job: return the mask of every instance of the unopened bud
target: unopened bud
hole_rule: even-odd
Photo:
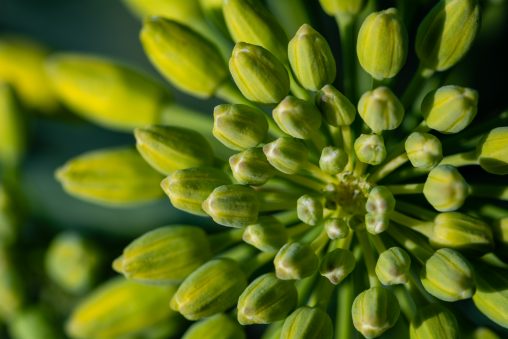
[[[380,253],[375,269],[378,278],[382,284],[387,285],[402,284],[407,282],[411,263],[410,255],[403,249],[399,247],[392,247]]]
[[[356,113],[356,109],[349,99],[340,92],[332,85],[326,85],[316,94],[316,105],[322,113],[324,118],[328,124],[338,127],[339,126],[349,126],[354,121]]]
[[[274,120],[281,129],[282,130],[293,137],[301,139],[309,139],[316,133],[317,133],[321,124],[321,115],[317,108],[312,104],[304,100],[291,96],[287,96],[276,106],[272,112]]]
[[[458,170],[454,167],[450,165],[439,165],[432,170],[429,174],[423,188],[423,193],[427,201],[437,210],[442,212],[453,211],[460,208],[469,194],[469,186]]]
[[[443,157],[442,150],[442,146],[440,140],[435,136],[429,133],[413,132],[408,137],[405,142],[405,149],[409,160],[413,166],[412,167],[429,169],[437,166]]]
[[[278,252],[274,260],[274,264],[277,278],[284,280],[300,280],[313,274],[318,269],[319,259],[312,248],[309,245],[297,242],[292,242],[283,246]]]
[[[349,250],[337,248],[331,252],[325,254],[321,261],[319,270],[321,275],[327,278],[332,284],[337,285],[339,284],[354,270],[356,263],[353,253]]]
[[[399,100],[388,87],[379,87],[371,91],[365,92],[361,97],[358,103],[358,111],[362,119],[375,134],[385,130],[392,130],[397,128],[402,122],[404,115],[404,108]]]
[[[386,157],[386,150],[383,137],[377,134],[362,134],[354,141],[354,149],[359,161],[368,164],[373,165],[377,165],[383,162]]]

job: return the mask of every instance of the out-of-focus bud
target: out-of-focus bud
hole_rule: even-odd
[[[420,60],[427,68],[438,71],[443,71],[455,65],[464,55],[469,49],[475,37],[479,24],[479,8],[477,0],[440,0],[419,25],[415,42],[416,48],[416,52]]]
[[[179,312],[186,318],[190,320],[197,320],[203,318],[209,317],[217,313],[224,312],[235,304],[238,298],[247,285],[247,279],[239,264],[231,259],[223,258],[210,260],[192,273],[184,280],[171,300],[171,308]]]
[[[216,47],[210,42],[189,28],[177,22],[159,17],[154,17],[145,21],[141,33],[141,41],[146,54],[157,69],[176,87],[186,92],[199,97],[211,97],[227,77],[227,68],[223,59]]]
[[[442,146],[440,140],[435,136],[429,133],[413,132],[408,137],[405,142],[405,150],[409,160],[413,167],[420,168],[429,169],[437,166],[443,157],[442,150]]]
[[[56,171],[56,177],[66,191],[71,195],[94,203],[122,207],[146,202],[161,198],[161,192],[159,186],[162,176],[152,169],[135,150],[128,148],[114,148],[88,152],[72,159]]]
[[[259,145],[266,137],[268,130],[268,122],[263,112],[253,107],[241,104],[222,104],[215,107],[213,115],[214,115],[213,135],[228,148],[239,151]]]
[[[508,289],[506,288],[508,285],[508,273],[505,269],[493,268],[486,265],[475,265],[475,274],[477,286],[476,292],[473,296],[473,302],[480,311],[490,319],[504,328],[508,327]]]
[[[304,144],[300,140],[289,137],[280,137],[274,141],[263,146],[263,150],[270,164],[278,170],[286,174],[295,174],[307,163],[308,157],[308,151]]]
[[[235,321],[225,314],[220,313],[202,320],[192,325],[185,333],[182,339],[194,339],[211,338],[234,339],[245,339],[246,337],[243,328]]]
[[[321,6],[326,13],[331,16],[343,15],[354,16],[358,14],[363,9],[364,0],[320,0]]]
[[[234,81],[244,96],[251,101],[268,104],[277,103],[283,99],[289,92],[289,76],[283,64],[271,53],[266,49],[260,46],[254,45],[244,42],[238,42],[233,49],[232,55],[229,61],[229,68]]]
[[[340,92],[332,85],[327,85],[320,89],[316,96],[316,105],[321,111],[326,122],[333,126],[348,126],[354,121],[356,113],[356,109],[349,99]]]
[[[310,338],[331,339],[333,336],[333,326],[329,314],[319,308],[315,308],[304,306],[297,309],[293,312],[285,319],[280,338],[289,339],[306,339]]]
[[[24,153],[26,144],[26,138],[23,121],[23,113],[17,101],[11,88],[7,85],[1,82],[1,76],[0,79],[0,164],[7,166],[14,166],[18,165]]]
[[[501,339],[494,331],[486,327],[478,327],[466,336],[466,339]]]
[[[474,272],[470,263],[458,252],[448,248],[443,248],[437,250],[425,263],[420,273],[420,278],[426,291],[439,299],[446,301],[456,301],[470,298],[473,294],[475,290]]]
[[[312,195],[305,194],[300,197],[297,201],[297,214],[299,219],[303,222],[310,225],[314,226],[318,224],[322,220],[323,216],[323,205],[320,198]]]
[[[378,278],[382,284],[387,285],[402,284],[408,282],[408,276],[411,264],[411,260],[409,254],[403,249],[399,247],[391,247],[380,254],[376,264],[375,271]]]
[[[270,165],[262,148],[251,148],[230,157],[229,162],[234,177],[240,184],[251,185],[262,185],[268,181],[275,173],[275,169]]]
[[[319,165],[322,170],[328,174],[335,175],[343,171],[343,170],[347,164],[348,160],[348,155],[343,149],[332,146],[327,146],[322,149],[321,155],[319,161]]]
[[[504,175],[508,174],[508,127],[498,127],[491,130],[481,142],[478,148],[478,158],[480,166],[487,172],[499,175]]]
[[[318,269],[319,259],[312,248],[309,245],[297,242],[292,242],[283,246],[278,252],[274,260],[274,265],[277,278],[284,280],[300,280],[313,274]]]
[[[452,312],[437,304],[432,304],[422,308],[417,312],[415,317],[410,324],[410,338],[413,339],[443,338],[450,339],[459,339],[459,330],[457,322]]]
[[[337,285],[339,284],[354,270],[356,263],[353,253],[349,250],[337,248],[331,252],[325,254],[321,261],[319,270],[321,275],[327,278],[332,284]]]
[[[384,144],[384,140],[382,136],[377,134],[362,134],[354,141],[354,149],[359,161],[372,165],[377,165],[383,162],[386,157],[386,149]]]
[[[423,193],[427,201],[437,210],[441,212],[452,211],[460,208],[469,194],[469,186],[458,170],[454,167],[450,165],[440,165],[436,167],[429,173],[423,188]]]
[[[400,312],[399,304],[394,294],[388,289],[381,287],[373,287],[364,291],[357,296],[354,301],[351,310],[354,327],[367,338],[374,338],[379,336],[387,330],[395,325],[398,319]]]
[[[155,284],[170,284],[180,282],[196,269],[206,262],[212,255],[210,245],[205,232],[201,228],[189,226],[167,226],[155,229],[142,235],[129,244],[123,251],[122,256],[115,260],[113,266],[118,272],[123,274],[127,279],[142,283]]]
[[[358,34],[357,47],[357,51],[358,59],[362,68],[374,78],[380,80],[393,77],[398,73],[405,63],[408,49],[407,44],[407,32],[405,27],[395,8],[390,8],[382,11],[371,13],[363,22]]]
[[[213,152],[210,145],[204,137],[198,133],[190,129],[172,126],[151,126],[143,128],[136,128],[134,132],[137,149],[143,158],[155,169],[163,174],[167,175],[176,170],[212,165],[214,158]]]
[[[331,240],[340,239],[344,238],[348,235],[349,231],[349,228],[346,221],[342,218],[329,218],[324,221],[324,226],[328,236]]]
[[[365,92],[361,97],[358,103],[358,111],[361,118],[374,133],[379,133],[385,130],[392,130],[397,128],[402,122],[404,115],[404,108],[399,100],[388,87],[382,86],[370,91]]]
[[[14,319],[9,324],[9,333],[13,339],[44,339],[51,338],[58,339],[63,337],[58,331],[49,314],[39,307],[31,307],[26,309],[25,309],[16,315]]]
[[[16,210],[16,206],[8,190],[0,185],[0,246],[7,244],[11,244],[17,236],[17,230],[20,223],[20,219]]]
[[[378,214],[368,213],[366,214],[365,215],[365,226],[368,232],[375,235],[383,232],[387,230],[389,226],[390,222],[389,214]]]
[[[276,252],[288,241],[288,234],[286,229],[283,224],[273,217],[271,216],[261,216],[256,223],[248,226],[245,229],[242,237],[245,242],[264,252]]]
[[[288,314],[297,306],[297,291],[292,281],[278,280],[274,273],[267,273],[252,281],[238,299],[238,311],[237,315],[239,323],[243,325],[256,324],[266,324],[285,319]]]
[[[370,190],[367,201],[365,207],[367,212],[374,214],[388,214],[392,212],[395,208],[396,201],[392,193],[387,187],[383,186],[376,186]]]
[[[150,16],[160,16],[180,22],[183,24],[189,23],[193,24],[193,21],[200,19],[201,13],[200,6],[197,0],[182,1],[178,0],[123,0],[131,10],[142,18]]]
[[[2,301],[0,304],[0,317],[8,321],[14,317],[23,307],[25,303],[25,295],[24,284],[15,264],[12,260],[13,259],[11,255],[4,246],[0,245],[0,300]]]
[[[276,106],[272,112],[274,120],[281,129],[282,130],[293,137],[301,139],[310,139],[318,130],[321,125],[321,115],[317,108],[312,104],[308,102],[292,96],[287,96]]]

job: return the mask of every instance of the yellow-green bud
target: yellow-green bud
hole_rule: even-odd
[[[337,147],[331,146],[327,146],[322,149],[321,155],[319,161],[319,165],[321,169],[325,172],[329,174],[334,175],[338,174],[343,171],[343,170],[347,164],[348,160],[348,154],[342,149]]]
[[[453,211],[460,208],[469,194],[469,186],[458,170],[454,167],[450,165],[440,165],[436,167],[429,173],[423,188],[423,193],[427,201],[437,210],[441,212]]]
[[[346,221],[342,218],[329,218],[324,221],[324,226],[328,236],[331,240],[340,239],[344,238],[348,235],[349,231],[349,228]]]
[[[224,226],[234,227],[238,228],[253,224],[257,221],[259,209],[259,202],[255,191],[252,187],[235,184],[233,185],[225,185],[215,188],[202,205],[203,210],[217,223]]]
[[[397,128],[402,122],[404,115],[404,108],[399,100],[388,87],[382,86],[370,91],[365,92],[361,97],[357,106],[360,117],[374,133],[379,133],[385,130],[392,130]]]
[[[7,244],[11,244],[17,236],[17,230],[20,224],[20,217],[17,212],[16,206],[9,191],[4,187],[0,184],[0,246]]]
[[[262,185],[275,175],[275,170],[268,161],[264,153],[262,148],[251,148],[230,157],[229,162],[234,177],[240,184],[251,185]]]
[[[243,241],[251,245],[264,252],[276,252],[288,241],[288,234],[286,229],[283,224],[273,217],[271,216],[262,216],[258,218],[257,222],[246,227],[242,237]]]
[[[230,308],[237,302],[238,298],[247,285],[247,279],[239,264],[231,259],[223,258],[210,260],[206,263],[189,275],[179,287],[172,299],[170,304],[172,308],[180,313],[186,318],[190,320],[197,320],[203,318],[209,317],[215,314],[223,312]]]
[[[190,129],[173,126],[160,126],[156,125],[143,128],[136,128],[134,132],[137,149],[143,158],[155,169],[163,174],[167,175],[176,170],[212,165],[214,158],[212,148],[204,137],[198,133]]]
[[[179,226],[173,225],[158,228],[144,234],[133,241],[123,250],[123,254],[113,264],[115,270],[124,275],[127,279],[142,283],[155,284],[170,284],[180,282],[196,269],[206,262],[212,255],[210,244],[205,233],[201,228],[189,226]]]
[[[388,214],[378,214],[369,213],[365,214],[365,226],[368,232],[375,235],[378,234],[382,233],[388,229],[390,223],[390,219]]]
[[[468,334],[469,335],[465,338],[468,339],[501,339],[494,331],[486,327],[477,327],[475,330]]]
[[[263,146],[263,151],[266,156],[269,163],[279,171],[286,174],[295,174],[302,169],[307,162],[308,158],[308,151],[304,144],[300,140],[289,137],[280,137],[274,141]]]
[[[380,253],[380,254],[376,264],[375,271],[378,278],[382,284],[386,285],[403,284],[407,282],[411,264],[411,260],[409,254],[403,249],[399,247],[392,247]]]
[[[192,325],[185,333],[182,339],[197,339],[210,338],[233,339],[245,339],[246,337],[243,328],[235,321],[234,321],[228,316],[224,314],[217,314],[213,316],[202,320]]]
[[[322,202],[320,198],[316,196],[305,194],[300,197],[297,201],[297,214],[299,219],[303,222],[310,225],[314,226],[318,224],[322,220],[323,216],[323,206]]]
[[[178,0],[123,0],[124,3],[136,14],[141,18],[157,15],[180,22],[184,24],[190,21],[190,25],[196,20],[201,19],[201,11],[199,3],[197,0],[182,1]]]
[[[439,299],[446,301],[456,301],[470,298],[473,294],[475,289],[474,273],[471,264],[458,252],[448,248],[443,248],[437,250],[425,263],[420,273],[420,278],[426,291]]]
[[[266,138],[268,130],[268,123],[264,113],[253,107],[241,104],[223,104],[215,107],[213,115],[214,115],[213,135],[228,148],[239,151],[259,145]]]
[[[321,261],[319,270],[321,275],[327,278],[332,284],[337,285],[339,284],[354,270],[356,263],[353,253],[351,251],[344,249],[338,248],[325,254]]]
[[[321,115],[317,108],[313,104],[298,98],[291,96],[287,96],[272,110],[273,117],[278,126],[286,133],[296,138],[303,139],[309,139],[318,131],[321,124]]]
[[[311,338],[332,339],[333,335],[333,326],[329,314],[318,308],[314,308],[306,306],[302,306],[294,311],[285,319],[280,337],[282,339],[307,339]]]
[[[11,88],[4,83],[2,83],[0,77],[0,165],[9,166],[17,166],[19,163],[24,153],[26,145],[26,139],[23,118],[23,113],[17,101]]]
[[[267,273],[252,281],[238,299],[238,311],[237,315],[239,323],[243,325],[256,324],[266,324],[285,319],[288,314],[297,306],[297,291],[292,281],[278,280],[274,273]]]
[[[209,41],[189,28],[177,22],[159,17],[154,17],[145,21],[141,34],[141,42],[147,55],[154,66],[176,87],[186,92],[199,97],[211,97],[227,77],[227,67],[217,48]]]
[[[313,274],[318,269],[319,259],[312,248],[307,244],[296,242],[292,242],[284,245],[278,252],[273,261],[277,278],[284,280],[300,280]]]
[[[415,44],[417,54],[420,60],[427,68],[438,71],[443,71],[455,65],[464,55],[469,49],[475,37],[479,24],[479,8],[477,0],[440,0],[427,15],[418,27]]]
[[[491,268],[483,264],[475,266],[476,272],[477,289],[473,297],[473,302],[480,311],[490,319],[504,328],[508,327],[508,289],[505,287],[508,286],[508,275],[505,269]]]
[[[356,113],[356,109],[349,99],[345,96],[332,85],[327,85],[320,89],[316,96],[316,105],[322,113],[324,118],[327,123],[333,126],[348,126],[354,121]]]
[[[381,287],[373,287],[360,293],[355,299],[353,303],[351,312],[354,326],[361,334],[367,338],[374,338],[379,336],[387,330],[395,325],[398,319],[400,312],[399,304],[394,294],[388,289]]]
[[[386,157],[386,149],[384,144],[384,140],[382,136],[377,134],[362,134],[354,141],[354,149],[356,154],[359,161],[372,165],[378,165],[383,162]]]
[[[312,91],[318,91],[324,86],[331,83],[335,80],[336,70],[335,59],[327,42],[323,36],[308,24],[303,24],[298,30],[295,35],[290,41],[288,47],[288,55],[290,64],[300,84],[305,88]]]
[[[354,16],[358,14],[362,9],[364,4],[364,0],[319,0],[322,8],[328,15],[332,16],[341,15]]]
[[[504,175],[508,174],[508,127],[498,127],[491,130],[481,142],[478,148],[478,158],[480,166],[487,172],[499,175]]]
[[[232,55],[229,61],[229,68],[234,81],[244,96],[251,101],[268,104],[277,103],[283,99],[289,92],[289,76],[283,64],[271,53],[266,49],[260,46],[254,45],[244,42],[238,42],[233,49]]]
[[[387,187],[383,186],[376,186],[370,190],[367,201],[365,207],[367,212],[374,214],[390,214],[395,208],[396,201],[392,193]]]
[[[442,146],[440,140],[435,136],[429,133],[413,132],[408,137],[405,142],[405,150],[409,160],[413,167],[420,168],[429,169],[437,166],[443,157],[442,150]]]
[[[382,11],[371,13],[363,22],[358,34],[357,47],[357,51],[358,59],[362,68],[374,78],[380,80],[393,77],[398,73],[405,63],[407,54],[407,32],[403,22],[399,16],[396,8],[390,8]]]
[[[56,172],[56,177],[66,191],[73,196],[98,204],[110,205],[119,207],[148,202],[160,198],[162,193],[159,186],[162,176],[152,169],[135,150],[128,148],[114,148],[88,152],[70,160]]]
[[[16,264],[13,260],[12,256],[3,245],[0,245],[0,318],[9,321],[25,306],[25,290],[23,281]]]
[[[410,339],[427,339],[431,338],[442,339],[459,339],[459,330],[457,322],[453,313],[448,310],[444,307],[437,304],[431,304],[418,310],[415,317],[410,324]]]
[[[31,307],[23,310],[15,316],[15,317],[9,324],[9,333],[13,339],[42,339],[53,338],[55,339],[62,338],[62,336],[57,329],[50,316],[39,307]]]

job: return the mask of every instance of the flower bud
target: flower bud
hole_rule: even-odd
[[[176,208],[193,214],[205,216],[206,214],[202,208],[202,204],[210,194],[216,187],[230,183],[230,180],[223,171],[213,168],[200,167],[198,168],[191,168],[175,171],[162,181],[160,185],[170,200],[172,205]]]
[[[398,73],[405,63],[407,54],[407,32],[396,8],[390,8],[382,11],[371,13],[363,22],[358,34],[357,49],[357,53],[360,64],[364,70],[374,78],[380,80],[393,77]]]
[[[349,228],[346,221],[342,218],[329,218],[324,221],[324,226],[328,236],[331,240],[340,239],[344,238],[348,235],[349,231]]]
[[[322,113],[324,118],[328,124],[336,127],[341,126],[347,126],[351,125],[355,118],[356,113],[356,109],[349,99],[340,92],[332,85],[327,85],[320,89],[316,96],[316,105]]]
[[[477,114],[478,98],[478,92],[472,89],[451,85],[447,85],[439,88],[427,94],[422,102],[421,110],[427,126],[442,133],[450,134],[459,132],[469,125]]]
[[[421,62],[428,68],[438,71],[443,71],[455,65],[464,55],[469,49],[475,37],[479,24],[479,8],[477,0],[440,0],[419,25],[415,42],[416,48],[416,52]]]
[[[321,155],[319,161],[319,167],[325,172],[329,174],[334,175],[338,174],[343,171],[348,161],[348,155],[343,149],[332,146],[327,146],[322,149]]]
[[[396,201],[392,193],[387,187],[383,186],[376,186],[370,190],[367,201],[365,207],[367,212],[374,214],[388,214],[392,212],[395,208]]]
[[[266,49],[260,46],[254,45],[244,42],[238,42],[233,49],[232,55],[229,61],[229,68],[234,81],[244,96],[251,101],[268,104],[279,102],[289,93],[289,76],[283,64],[271,53]]]
[[[243,328],[235,321],[225,314],[217,314],[213,316],[202,320],[192,325],[185,333],[182,339],[194,339],[211,338],[234,339],[245,339],[246,337]]]
[[[230,308],[236,303],[238,298],[247,285],[247,279],[239,264],[231,259],[223,258],[210,260],[206,263],[190,274],[182,283],[171,300],[171,308],[179,312],[186,318],[190,320],[196,320],[214,315],[225,311]]]
[[[474,275],[473,269],[468,261],[457,251],[447,248],[443,248],[437,250],[425,263],[420,273],[420,278],[426,291],[439,299],[446,301],[456,301],[470,298],[473,294],[475,289]]]
[[[364,4],[364,0],[320,0],[321,6],[326,13],[331,16],[342,15],[347,15],[354,16],[358,14],[362,9]]]
[[[11,320],[16,314],[22,310],[25,305],[26,296],[25,295],[25,289],[22,277],[18,271],[18,267],[14,261],[13,263],[13,256],[8,252],[6,247],[0,244],[0,301],[1,299],[0,308],[0,318],[7,321]]]
[[[479,157],[478,158],[480,166],[487,172],[499,175],[504,175],[508,174],[508,127],[498,127],[489,132],[479,145],[478,150]]]
[[[321,201],[318,197],[306,194],[300,197],[297,201],[297,214],[299,219],[303,222],[310,225],[314,226],[318,224],[322,220],[323,216],[323,206]]]
[[[124,3],[137,15],[141,18],[158,15],[184,24],[188,23],[191,24],[197,20],[202,19],[201,9],[197,0],[186,1],[174,0],[166,0],[162,1],[158,0],[123,0]]]
[[[485,264],[475,266],[476,272],[475,278],[476,276],[477,289],[473,297],[473,301],[475,305],[483,314],[496,323],[504,328],[508,327],[508,289],[505,287],[508,286],[508,275],[505,269],[491,268]]]
[[[230,157],[229,162],[234,177],[240,184],[249,185],[262,185],[268,181],[275,173],[275,169],[271,166],[261,148],[251,148]]]
[[[469,194],[469,186],[460,173],[456,168],[450,165],[439,165],[432,170],[429,174],[423,188],[423,193],[427,201],[437,210],[441,212],[452,211],[460,208]]]
[[[213,164],[214,156],[211,147],[205,138],[198,133],[190,129],[172,126],[150,126],[143,128],[136,128],[134,132],[137,149],[144,159],[155,169],[163,174],[167,175],[176,170],[190,168],[194,167],[209,166]]]
[[[470,333],[469,334],[466,338],[469,339],[500,339],[500,337],[492,330],[486,327],[478,327]]]
[[[307,244],[296,242],[291,242],[283,246],[278,252],[274,260],[274,265],[277,278],[283,280],[300,280],[313,274],[318,269],[319,259],[312,248]]]
[[[274,273],[266,273],[249,284],[238,299],[238,311],[237,315],[239,323],[243,325],[256,324],[266,324],[285,319],[288,314],[296,307],[298,298],[297,291],[292,281],[278,280]]]
[[[358,111],[360,116],[370,129],[375,133],[379,133],[385,130],[392,130],[397,128],[402,122],[404,115],[404,108],[399,100],[389,88],[382,86],[370,91],[365,92],[361,97],[358,103]]]
[[[114,148],[94,151],[86,153],[72,159],[56,171],[56,177],[66,191],[71,195],[94,203],[119,207],[142,203],[160,198],[161,192],[158,186],[162,177],[149,166],[135,150],[128,148]]]
[[[420,168],[429,169],[437,166],[443,157],[442,150],[442,146],[440,140],[435,136],[429,133],[413,132],[408,137],[405,142],[405,150],[409,160],[413,167]]]
[[[327,278],[332,284],[337,285],[339,284],[354,270],[356,263],[353,253],[351,251],[344,249],[338,248],[330,252],[325,254],[321,261],[319,270],[321,275]]]
[[[251,245],[264,252],[276,252],[288,241],[288,234],[286,229],[283,224],[273,217],[271,216],[262,216],[258,218],[257,222],[246,227],[242,237],[243,241]]]
[[[16,209],[16,205],[13,200],[12,196],[8,190],[0,184],[0,246],[12,244],[16,238],[18,233],[17,231],[20,224],[20,216]]]
[[[387,330],[395,325],[399,316],[400,312],[399,304],[394,294],[388,289],[381,287],[373,287],[360,293],[355,299],[352,306],[352,318],[354,326],[361,334],[367,338],[374,338],[379,336]]]
[[[259,203],[255,190],[250,187],[234,184],[236,185],[225,185],[215,188],[202,205],[203,210],[217,223],[224,226],[234,227],[238,228],[253,224],[257,221],[259,208]]]
[[[313,338],[328,339],[332,339],[333,335],[333,326],[329,314],[318,308],[314,308],[306,306],[301,306],[293,312],[285,319],[280,338],[303,339]]]
[[[294,72],[300,84],[305,88],[312,91],[318,91],[325,85],[330,84],[335,80],[336,72],[335,60],[328,43],[322,35],[307,24],[303,24],[298,30],[295,35],[290,41],[288,47],[288,51],[289,61]]]
[[[241,104],[223,104],[215,107],[214,112],[214,118],[213,135],[228,148],[239,151],[259,145],[266,138],[268,130],[268,122],[263,112],[253,107]]]
[[[362,134],[354,141],[354,149],[359,161],[372,165],[378,165],[383,162],[386,157],[386,149],[384,144],[384,140],[382,136],[377,134]]]
[[[280,137],[274,141],[263,146],[263,151],[265,154],[269,163],[278,170],[286,174],[296,174],[307,163],[308,151],[303,143],[297,139],[289,137]]]
[[[296,138],[303,139],[309,139],[318,131],[321,124],[321,114],[314,105],[308,102],[292,96],[287,96],[272,110],[273,117],[278,126],[286,133]]]
[[[9,333],[11,338],[22,339],[35,339],[58,338],[62,338],[61,334],[53,322],[53,319],[40,307],[32,306],[24,309],[15,316],[9,324]]]
[[[383,232],[387,230],[389,226],[390,222],[390,219],[388,214],[377,214],[367,213],[365,216],[365,226],[368,232],[375,235]]]
[[[408,280],[408,274],[410,274],[411,259],[408,253],[403,249],[399,247],[392,247],[380,253],[375,269],[376,275],[383,285],[405,284]]]
[[[409,334],[411,339],[423,339],[434,338],[459,339],[459,330],[457,322],[453,313],[448,310],[444,307],[437,304],[430,304],[418,310],[415,317],[410,324],[410,332]]]
[[[1,82],[1,77],[0,80],[0,165],[9,166],[17,166],[19,163],[24,153],[26,141],[25,131],[23,121],[23,113],[10,87]]]
[[[192,95],[205,98],[212,96],[227,77],[227,68],[217,48],[209,41],[189,28],[177,22],[159,17],[154,17],[145,21],[141,33],[141,41],[145,52],[154,66],[176,87]]]

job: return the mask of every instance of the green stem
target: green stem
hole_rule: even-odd
[[[243,104],[251,106],[256,107],[253,103],[246,99],[243,95],[237,88],[231,80],[226,80],[222,85],[218,87],[215,93],[215,96],[227,102],[235,104]]]
[[[480,213],[485,216],[494,219],[499,219],[508,217],[508,209],[493,205],[489,204],[487,205],[482,205],[480,208]]]
[[[393,238],[414,256],[423,264],[434,252],[430,245],[420,238],[418,234],[413,233],[408,230],[391,225],[387,231],[389,235]]]
[[[385,186],[390,190],[392,194],[397,195],[415,194],[419,194],[423,192],[423,190],[424,184],[418,184],[415,183],[411,184],[389,185]]]
[[[293,210],[289,210],[278,213],[274,215],[273,216],[280,222],[285,226],[288,226],[298,221],[298,217],[297,214],[296,209],[291,209]]]
[[[368,238],[366,231],[363,229],[361,229],[356,231],[357,238],[364,254],[364,259],[367,269],[370,287],[374,287],[380,285],[380,283],[375,272],[376,259],[371,245]]]
[[[236,246],[221,254],[220,257],[224,258],[228,258],[236,261],[239,263],[245,262],[251,259],[253,254],[257,251],[251,246],[242,243]],[[241,266],[245,267],[245,264]]]
[[[354,298],[354,286],[353,275],[349,275],[338,287],[337,299],[337,310],[336,315],[335,338],[338,339],[353,339],[353,329],[351,315],[351,309]]]
[[[329,303],[330,302],[330,298],[333,292],[334,285],[329,282],[329,280],[321,276],[318,276],[318,281],[312,293],[307,302],[308,307],[317,307],[326,310]]]
[[[428,222],[413,218],[403,214],[396,211],[393,211],[390,216],[391,220],[397,223],[410,228],[428,237],[432,234],[433,222]]]
[[[310,178],[304,176],[298,175],[289,175],[278,171],[277,176],[278,176],[282,178],[298,185],[301,186],[308,188],[314,191],[318,192],[322,191],[324,187],[323,183],[318,182]]]
[[[340,129],[341,131],[344,149],[346,153],[347,155],[348,153],[348,163],[346,168],[351,171],[354,167],[355,157],[354,146],[354,134],[351,128],[351,126],[342,126]]]
[[[369,182],[375,183],[379,181],[391,173],[404,164],[408,161],[408,155],[404,152],[385,163],[380,167],[376,168],[369,178]]]
[[[285,65],[286,68],[289,76],[290,82],[290,89],[293,95],[298,98],[306,101],[310,101],[311,97],[309,93],[302,87],[300,85],[294,76],[292,71],[289,65]]]
[[[305,305],[310,295],[313,290],[314,285],[319,276],[318,272],[317,272],[309,277],[303,279],[296,282],[296,286],[298,294],[298,305],[301,306]]]
[[[435,212],[427,209],[423,207],[408,203],[399,199],[400,200],[396,202],[396,208],[407,214],[409,214],[415,217],[421,217],[427,220],[434,220],[438,213]]]
[[[411,106],[415,101],[418,97],[425,86],[425,81],[432,76],[431,72],[420,64],[416,72],[412,78],[401,98],[401,102],[406,110],[406,111],[410,110]]]
[[[319,254],[326,245],[327,244],[329,240],[328,236],[324,227],[322,227],[322,229],[318,236],[310,243],[311,248],[312,248],[315,253]]]
[[[255,256],[245,261],[242,265],[243,269],[247,276],[249,276],[257,270],[269,262],[273,259],[275,255],[274,253],[266,252],[263,252],[259,253]]]
[[[268,191],[258,191],[259,207],[259,211],[264,212],[285,210],[288,209],[294,209],[296,206],[296,201],[300,195],[297,195],[290,193],[278,191],[266,192]]]
[[[405,288],[401,286],[397,286],[394,288],[394,292],[396,296],[402,311],[408,320],[411,321],[415,316],[417,312],[417,308],[415,303],[411,297],[409,291]]]
[[[307,224],[303,223],[301,223],[297,225],[292,227],[287,228],[288,236],[289,239],[297,239],[301,237],[304,234],[312,227]]]
[[[337,179],[333,176],[328,174],[323,171],[317,166],[309,162],[308,163],[304,165],[303,170],[316,179],[321,181],[324,183],[337,183]]]
[[[471,186],[471,194],[476,197],[481,197],[500,200],[508,201],[508,186],[492,185],[485,185],[475,184]]]
[[[478,165],[478,160],[476,152],[476,150],[472,151],[454,154],[443,158],[439,165],[451,165],[457,167],[472,165]]]
[[[302,24],[311,22],[306,9],[304,0],[267,0],[267,4],[270,10],[277,18],[281,25],[285,30],[288,36],[293,36]]]
[[[379,235],[369,234],[369,237],[379,255],[387,249],[380,236]]]
[[[211,245],[212,253],[217,254],[228,248],[233,245],[239,243],[242,239],[244,229],[239,229],[237,230],[232,230],[224,232],[213,234],[209,236],[209,240]]]
[[[339,30],[341,44],[342,58],[343,58],[342,71],[343,84],[344,94],[354,102],[356,99],[356,81],[355,72],[356,68],[355,63],[356,52],[355,39],[355,17],[348,15],[336,15],[335,17]]]

